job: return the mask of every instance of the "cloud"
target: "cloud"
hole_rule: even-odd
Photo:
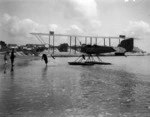
[[[67,28],[65,32],[71,34],[79,34],[83,33],[83,30],[81,28],[76,25],[70,25],[69,28]]]
[[[56,24],[49,24],[49,30],[52,31],[57,31],[58,27],[58,25]]]
[[[82,28],[83,32],[91,33],[96,32],[98,32],[97,29],[98,31],[102,23],[101,22],[99,19],[98,11],[97,7],[97,3],[96,0],[63,0],[63,3],[61,3],[65,6],[61,8],[64,8],[60,10],[63,10],[61,11],[62,13],[66,19],[71,19],[73,21],[77,22],[78,24]]]
[[[32,35],[29,33],[33,32],[38,33],[38,32],[43,33],[47,33],[51,30],[53,31],[57,31],[58,27],[58,25],[56,24],[50,24],[46,26],[38,23],[32,20],[27,18],[25,19],[19,19],[19,18],[15,16],[10,16],[9,14],[5,14],[2,17],[1,21],[0,19],[0,30],[1,38],[5,41],[9,43],[16,43],[20,44],[25,43],[31,43],[31,42],[35,43],[39,43],[37,39]]]
[[[125,33],[130,36],[136,36],[140,37],[144,35],[149,35],[150,33],[150,25],[147,23],[143,21],[129,21],[129,23],[126,29],[125,28]]]
[[[129,2],[129,0],[124,0],[125,2]],[[135,0],[131,0],[134,2],[135,2]]]
[[[84,18],[91,17],[89,18],[97,17],[98,14],[97,9],[97,4],[95,0],[63,0],[59,1],[57,4],[57,2],[55,3],[59,6],[56,7],[59,7],[59,12],[62,12],[64,16],[64,17],[69,18],[76,18],[76,19],[80,18]]]
[[[39,32],[40,30],[45,28],[44,26],[40,25],[39,24],[35,22],[30,19],[25,19],[21,20],[17,17],[15,16],[11,16],[7,14],[4,14],[2,19],[1,22],[1,27],[2,31],[3,31],[9,35],[12,36],[16,37],[15,36],[29,37],[30,33],[33,32]]]
[[[73,3],[72,4],[73,7],[72,7],[75,11],[76,12],[77,12],[83,16],[84,17],[93,17],[91,18],[97,17],[97,7],[96,9],[97,5],[95,1],[96,0],[67,0]]]
[[[85,25],[85,32],[86,32],[91,35],[98,35],[101,29],[100,30],[102,23],[101,25],[101,21],[92,19],[92,20],[89,21],[87,25]]]

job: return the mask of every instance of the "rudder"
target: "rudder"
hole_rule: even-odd
[[[118,47],[122,47],[122,48],[126,49],[126,52],[132,51],[134,46],[134,39],[132,38],[127,38],[129,39],[122,40],[120,44],[119,43]]]

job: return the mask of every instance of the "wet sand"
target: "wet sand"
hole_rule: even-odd
[[[103,66],[99,65],[89,66],[70,66],[66,63],[73,60],[76,58],[56,58],[54,61],[51,57],[47,67],[41,58],[32,58],[16,58],[14,67],[12,72],[10,64],[9,63],[7,67],[7,71],[4,75],[3,70],[2,58],[0,61],[0,116],[3,117],[148,117],[150,114],[150,77],[149,67],[150,57],[107,57],[102,58],[104,61],[114,63],[111,65]]]

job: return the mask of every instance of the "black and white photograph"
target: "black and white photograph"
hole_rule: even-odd
[[[0,0],[0,117],[150,117],[150,0]]]

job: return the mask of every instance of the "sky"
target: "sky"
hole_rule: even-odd
[[[0,40],[4,41],[7,43],[16,43],[20,45],[24,45],[28,43],[40,43],[36,38],[36,37],[30,34],[32,32],[49,33],[49,31],[53,31],[58,34],[70,34],[83,35],[106,36],[113,36],[117,37],[120,35],[125,35],[128,37],[132,37],[140,39],[135,41],[135,45],[145,51],[150,52],[150,6],[150,0],[0,0]],[[62,39],[57,39],[55,43],[64,43],[69,39],[60,38]],[[46,42],[48,37],[42,37]]]

